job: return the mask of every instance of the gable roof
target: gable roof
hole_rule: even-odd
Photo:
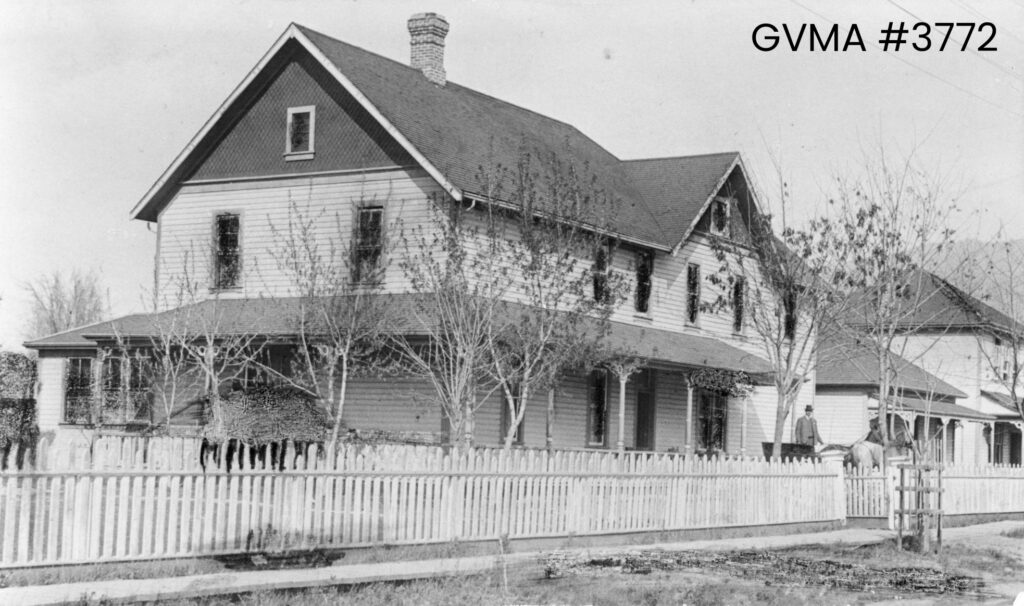
[[[924,270],[916,270],[910,273],[905,283],[912,289],[917,289],[920,293],[911,293],[912,301],[918,305],[900,318],[897,328],[904,328],[910,330],[941,330],[978,328],[1020,333],[1023,327],[1006,314],[982,301],[944,279]],[[857,326],[863,324],[863,317],[854,306],[850,313],[850,324]]]
[[[618,201],[609,227],[626,240],[667,251],[676,245],[711,196],[739,158],[736,153],[623,162],[573,126],[448,81],[442,88],[427,80],[419,70],[293,23],[134,208],[132,217],[152,221],[173,196],[180,180],[186,178],[189,168],[218,137],[218,122],[232,120],[243,96],[256,94],[254,83],[292,40],[312,55],[455,199],[484,197],[484,187],[479,176],[482,166],[514,169],[523,151],[537,156],[540,163],[551,157],[570,160],[578,169],[585,167],[598,188]]]
[[[842,355],[834,355],[828,361],[819,363],[816,372],[816,383],[818,387],[873,387],[877,392],[879,384],[878,359],[874,352],[865,347],[857,345],[851,341],[848,347],[842,348]],[[912,391],[956,398],[966,398],[967,394],[930,373],[899,356],[893,355],[897,375],[896,383],[892,388],[898,391]],[[821,351],[840,351],[835,345],[823,345]]]

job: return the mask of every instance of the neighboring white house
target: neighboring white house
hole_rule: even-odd
[[[513,166],[523,147],[591,170],[599,188],[619,201],[611,235],[620,243],[608,265],[628,276],[632,295],[612,316],[612,338],[645,356],[649,367],[629,380],[624,402],[612,377],[603,372],[568,378],[557,394],[554,446],[568,448],[614,448],[620,431],[628,449],[756,453],[773,434],[776,400],[760,345],[743,315],[743,290],[732,308],[709,314],[700,304],[712,299],[705,278],[718,267],[707,238],[742,232],[750,215],[759,211],[738,152],[622,161],[572,126],[447,81],[442,59],[448,23],[440,16],[425,13],[410,20],[411,67],[294,24],[287,29],[133,209],[132,218],[153,224],[157,232],[156,287],[164,296],[190,263],[210,279],[206,312],[224,314],[226,326],[279,336],[289,330],[280,312],[258,312],[295,294],[274,262],[273,226],[285,223],[292,201],[324,213],[321,234],[374,235],[399,216],[406,227],[426,224],[437,201],[483,204],[488,198],[476,176],[482,164]],[[144,389],[131,368],[110,368],[96,360],[97,350],[119,338],[144,339],[161,316],[143,313],[27,342],[40,356],[39,420],[42,430],[77,431],[95,424],[86,402],[101,385],[108,403],[104,425],[128,430],[162,424],[194,425],[202,419],[201,406],[186,398],[168,420],[145,403]],[[348,427],[437,434],[442,425],[439,411],[416,406],[413,394],[428,387],[405,380],[353,380],[343,419]],[[757,384],[749,397],[734,397],[693,384],[691,378],[704,369],[747,374]],[[544,446],[546,398],[543,393],[527,402],[521,444]],[[474,426],[478,444],[498,444],[502,427],[502,405],[497,400],[480,410]],[[411,290],[408,281],[393,262],[384,277],[383,293],[397,301]],[[797,410],[813,400],[813,388],[804,388]],[[619,406],[624,406],[624,426],[619,428]]]

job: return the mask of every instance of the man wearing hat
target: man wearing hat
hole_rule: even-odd
[[[799,444],[809,446],[813,448],[816,444],[824,444],[818,431],[816,419],[813,418],[813,407],[809,404],[805,409],[805,415],[797,420],[794,436],[795,442]]]

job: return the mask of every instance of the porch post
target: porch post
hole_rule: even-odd
[[[553,440],[552,429],[554,418],[555,390],[553,387],[548,390],[548,400],[546,420],[546,447],[549,452],[553,450]]]
[[[989,432],[988,449],[988,463],[990,464],[994,463],[994,454],[995,432],[995,422],[993,421],[988,423],[987,423],[990,433]]]
[[[624,438],[625,413],[626,407],[626,385],[629,377],[625,372],[619,375],[619,400],[617,441],[616,445],[619,452],[623,452],[625,447]]]
[[[746,449],[747,436],[748,414],[748,410],[750,398],[749,394],[745,394],[741,400],[742,413],[741,436],[740,455],[745,457]]]
[[[940,418],[940,422],[942,423],[941,448],[941,456],[938,462],[945,464],[948,452],[947,433],[949,425],[949,419]]]
[[[687,389],[686,425],[685,434],[685,450],[686,454],[693,454],[693,384],[690,375],[687,375],[686,383]]]
[[[1020,446],[1018,456],[1018,461],[1024,462],[1024,422],[1014,421],[1013,424],[1021,434]]]

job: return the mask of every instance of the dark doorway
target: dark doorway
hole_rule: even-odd
[[[643,370],[637,374],[635,379],[637,387],[635,447],[638,450],[654,450],[655,444],[656,404],[654,389],[654,373],[650,370]]]

